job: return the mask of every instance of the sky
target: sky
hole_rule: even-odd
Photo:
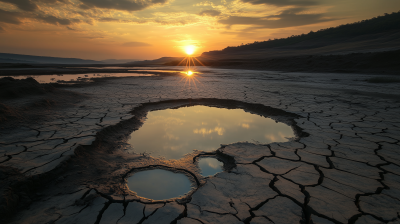
[[[226,47],[300,34],[371,18],[400,10],[400,0],[0,0],[0,52],[43,56],[68,57],[97,60],[114,59],[154,59],[162,57],[185,57],[185,46],[191,45],[195,47],[194,57],[205,51],[220,50]]]

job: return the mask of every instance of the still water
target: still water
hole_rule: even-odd
[[[291,127],[283,123],[277,123],[272,119],[249,113],[241,109],[230,109],[201,106],[193,106],[191,107],[183,107],[176,109],[169,109],[149,112],[147,118],[142,127],[132,133],[129,142],[133,147],[133,152],[138,153],[149,153],[153,156],[158,157],[164,157],[167,159],[181,159],[185,154],[190,153],[194,150],[213,151],[219,148],[221,144],[226,144],[244,141],[264,143],[279,142],[286,142],[290,138],[295,137]]]
[[[98,74],[68,74],[48,75],[44,75],[22,76],[8,76],[17,79],[25,79],[29,77],[30,77],[34,78],[37,82],[45,84],[46,83],[68,82],[85,81],[92,81],[89,79],[94,78],[115,77],[133,77],[150,76],[154,76],[154,74],[129,73],[100,73]]]
[[[209,157],[199,158],[198,164],[201,171],[201,175],[205,177],[210,176],[212,176],[218,173],[223,171],[223,163],[219,161],[215,158]]]
[[[128,178],[128,185],[129,189],[137,193],[138,196],[155,200],[163,200],[183,196],[191,190],[191,183],[187,176],[183,174],[160,169],[155,169],[153,170],[148,170],[139,172],[134,174]]]

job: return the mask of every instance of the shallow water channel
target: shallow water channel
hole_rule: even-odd
[[[98,74],[69,74],[47,75],[38,75],[24,76],[26,75],[20,76],[7,76],[16,79],[25,79],[30,77],[35,79],[38,82],[43,84],[50,83],[54,83],[75,82],[79,81],[86,82],[90,82],[92,78],[118,77],[135,77],[150,76],[154,76],[154,74],[130,73],[100,73]]]
[[[153,156],[168,159],[181,159],[185,154],[193,152],[193,150],[200,150],[208,152],[216,150],[220,147],[220,144],[227,144],[244,141],[262,143],[281,142],[285,142],[294,137],[294,133],[291,127],[275,120],[246,112],[242,109],[230,109],[202,106],[193,106],[189,107],[183,107],[176,109],[171,109],[152,111],[148,113],[147,118],[142,127],[132,133],[131,138],[127,141],[132,145],[134,153],[149,153]]]

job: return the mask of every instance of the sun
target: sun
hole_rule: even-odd
[[[188,45],[184,47],[184,49],[187,55],[192,55],[194,52],[196,48],[194,45]]]
[[[193,72],[192,71],[188,71],[187,74],[188,76],[192,76],[193,74]]]

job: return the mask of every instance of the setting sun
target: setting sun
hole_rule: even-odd
[[[184,49],[187,55],[192,55],[194,52],[196,47],[192,45],[187,45],[189,46],[185,46]]]
[[[193,72],[192,71],[188,71],[187,74],[189,76],[193,75]]]

